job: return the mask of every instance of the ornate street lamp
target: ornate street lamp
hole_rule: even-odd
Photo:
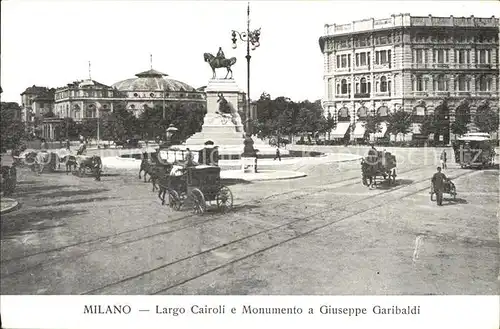
[[[261,45],[259,41],[260,37],[260,28],[252,31],[250,29],[250,5],[248,2],[247,11],[247,30],[242,32],[232,30],[232,48],[235,49],[237,48],[237,35],[241,41],[246,42],[247,46],[247,53],[246,57],[247,61],[247,105],[246,103],[247,113],[246,123],[247,125],[246,130],[248,134],[251,134],[250,127],[250,63],[251,58],[250,53],[250,49],[254,50]]]

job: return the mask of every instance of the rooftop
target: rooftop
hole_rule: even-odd
[[[350,23],[342,24],[325,24],[324,35],[339,35],[373,30],[386,29],[400,27],[422,26],[435,27],[486,27],[499,28],[499,19],[494,16],[487,18],[481,18],[472,16],[468,17],[456,17],[452,16],[446,17],[433,17],[432,15],[424,16],[412,16],[408,13],[402,14],[392,15],[388,18],[379,19],[371,18],[361,20],[357,20]]]

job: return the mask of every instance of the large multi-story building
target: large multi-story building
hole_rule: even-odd
[[[412,112],[414,120],[413,131],[407,137],[419,137],[421,118],[438,110],[446,124],[453,122],[457,112],[462,111],[473,116],[478,108],[488,103],[491,108],[498,109],[499,67],[499,19],[494,17],[489,18],[463,17],[416,17],[409,14],[398,14],[385,19],[367,19],[341,25],[325,25],[325,34],[319,41],[321,50],[324,55],[324,93],[323,106],[338,122],[334,137],[343,137],[347,131],[351,131],[351,139],[363,137],[364,131],[362,123],[368,115],[378,114],[385,118],[392,111],[401,110]],[[439,138],[446,143],[451,139],[448,131]],[[383,124],[383,131],[379,136],[384,135],[387,125]]]

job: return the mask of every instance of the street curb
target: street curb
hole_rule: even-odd
[[[2,215],[10,212],[16,210],[19,206],[20,205],[19,202],[13,199],[9,198],[1,198],[2,201],[5,201],[13,203],[10,207],[0,211],[1,216]]]

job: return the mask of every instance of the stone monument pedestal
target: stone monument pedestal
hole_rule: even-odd
[[[195,134],[186,141],[186,146],[200,146],[209,140],[218,146],[237,146],[243,148],[244,132],[243,126],[240,118],[230,114],[219,114],[219,101],[221,94],[227,101],[229,106],[232,106],[237,112],[239,95],[241,91],[234,80],[228,79],[213,79],[209,81],[206,91],[207,112],[204,118],[204,122],[202,127],[202,131]]]

